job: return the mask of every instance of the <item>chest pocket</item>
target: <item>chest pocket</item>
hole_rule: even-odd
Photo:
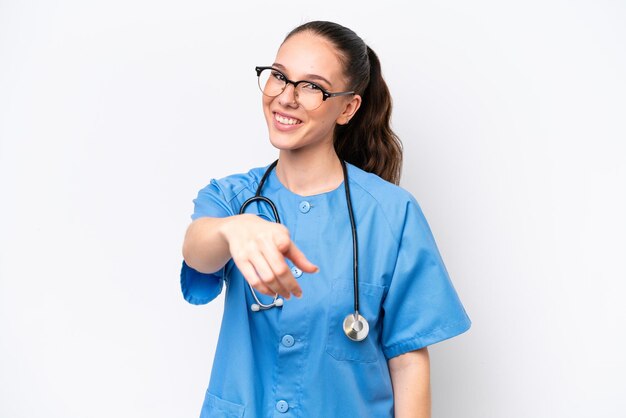
[[[244,406],[224,400],[212,394],[207,390],[200,418],[210,418],[214,417],[229,418],[242,418],[244,413]]]
[[[357,342],[349,339],[343,331],[343,322],[346,315],[354,312],[354,289],[352,280],[338,280],[333,282],[329,308],[329,326],[326,345],[326,352],[334,358],[341,361],[372,362],[377,361],[380,348],[379,339],[379,315],[381,311],[381,302],[384,290],[383,286],[359,282],[359,312],[369,323],[369,335],[362,341]]]

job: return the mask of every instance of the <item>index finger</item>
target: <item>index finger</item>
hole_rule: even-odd
[[[286,258],[290,259],[293,263],[303,271],[310,273],[315,273],[319,271],[319,268],[307,259],[303,252],[292,242],[291,243],[287,250],[283,254]]]
[[[272,245],[266,243],[262,248],[263,255],[281,286],[289,292],[297,297],[301,297],[302,293],[301,287],[293,275],[282,253]]]

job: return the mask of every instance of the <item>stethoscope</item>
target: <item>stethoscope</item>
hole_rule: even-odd
[[[348,210],[352,233],[353,249],[353,277],[354,299],[354,312],[349,314],[344,318],[343,325],[344,332],[348,338],[354,341],[361,341],[365,339],[369,332],[369,325],[366,319],[359,314],[358,254],[358,247],[357,234],[351,201],[347,169],[345,162],[341,159],[344,179],[344,185]],[[261,195],[262,188],[271,171],[276,167],[278,160],[276,160],[268,167],[260,181],[254,196],[246,200],[242,205],[238,214],[243,214],[248,205],[256,201],[261,201],[266,203],[271,208],[276,223],[281,223],[277,209],[274,203],[268,198]],[[250,307],[253,312],[268,310],[274,307],[281,307],[284,303],[283,299],[276,294],[272,302],[267,305],[261,302],[252,286],[248,283],[255,301]]]

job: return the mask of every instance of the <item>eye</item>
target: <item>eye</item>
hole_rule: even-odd
[[[310,82],[307,82],[302,84],[302,89],[307,91],[314,92],[322,91],[321,87],[315,84]]]
[[[285,81],[286,79],[286,77],[281,73],[275,70],[272,70],[271,72],[271,76],[276,79],[281,81]]]

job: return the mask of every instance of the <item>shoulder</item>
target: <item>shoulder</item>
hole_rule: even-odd
[[[385,180],[375,174],[367,172],[353,165],[349,165],[350,186],[360,188],[363,192],[368,194],[380,203],[394,205],[405,202],[415,201],[414,196],[407,190],[399,186]]]
[[[242,192],[249,191],[255,192],[258,185],[262,177],[268,166],[253,168],[246,172],[232,174],[224,177],[211,179],[210,183],[199,192],[218,192],[225,201],[230,202],[239,196]]]
[[[400,236],[407,217],[414,213],[423,214],[415,197],[407,190],[399,186],[389,182],[374,174],[365,171],[353,165],[349,165],[349,180],[352,194],[360,200],[362,206],[365,202],[367,206],[375,207],[386,220],[395,236]]]

